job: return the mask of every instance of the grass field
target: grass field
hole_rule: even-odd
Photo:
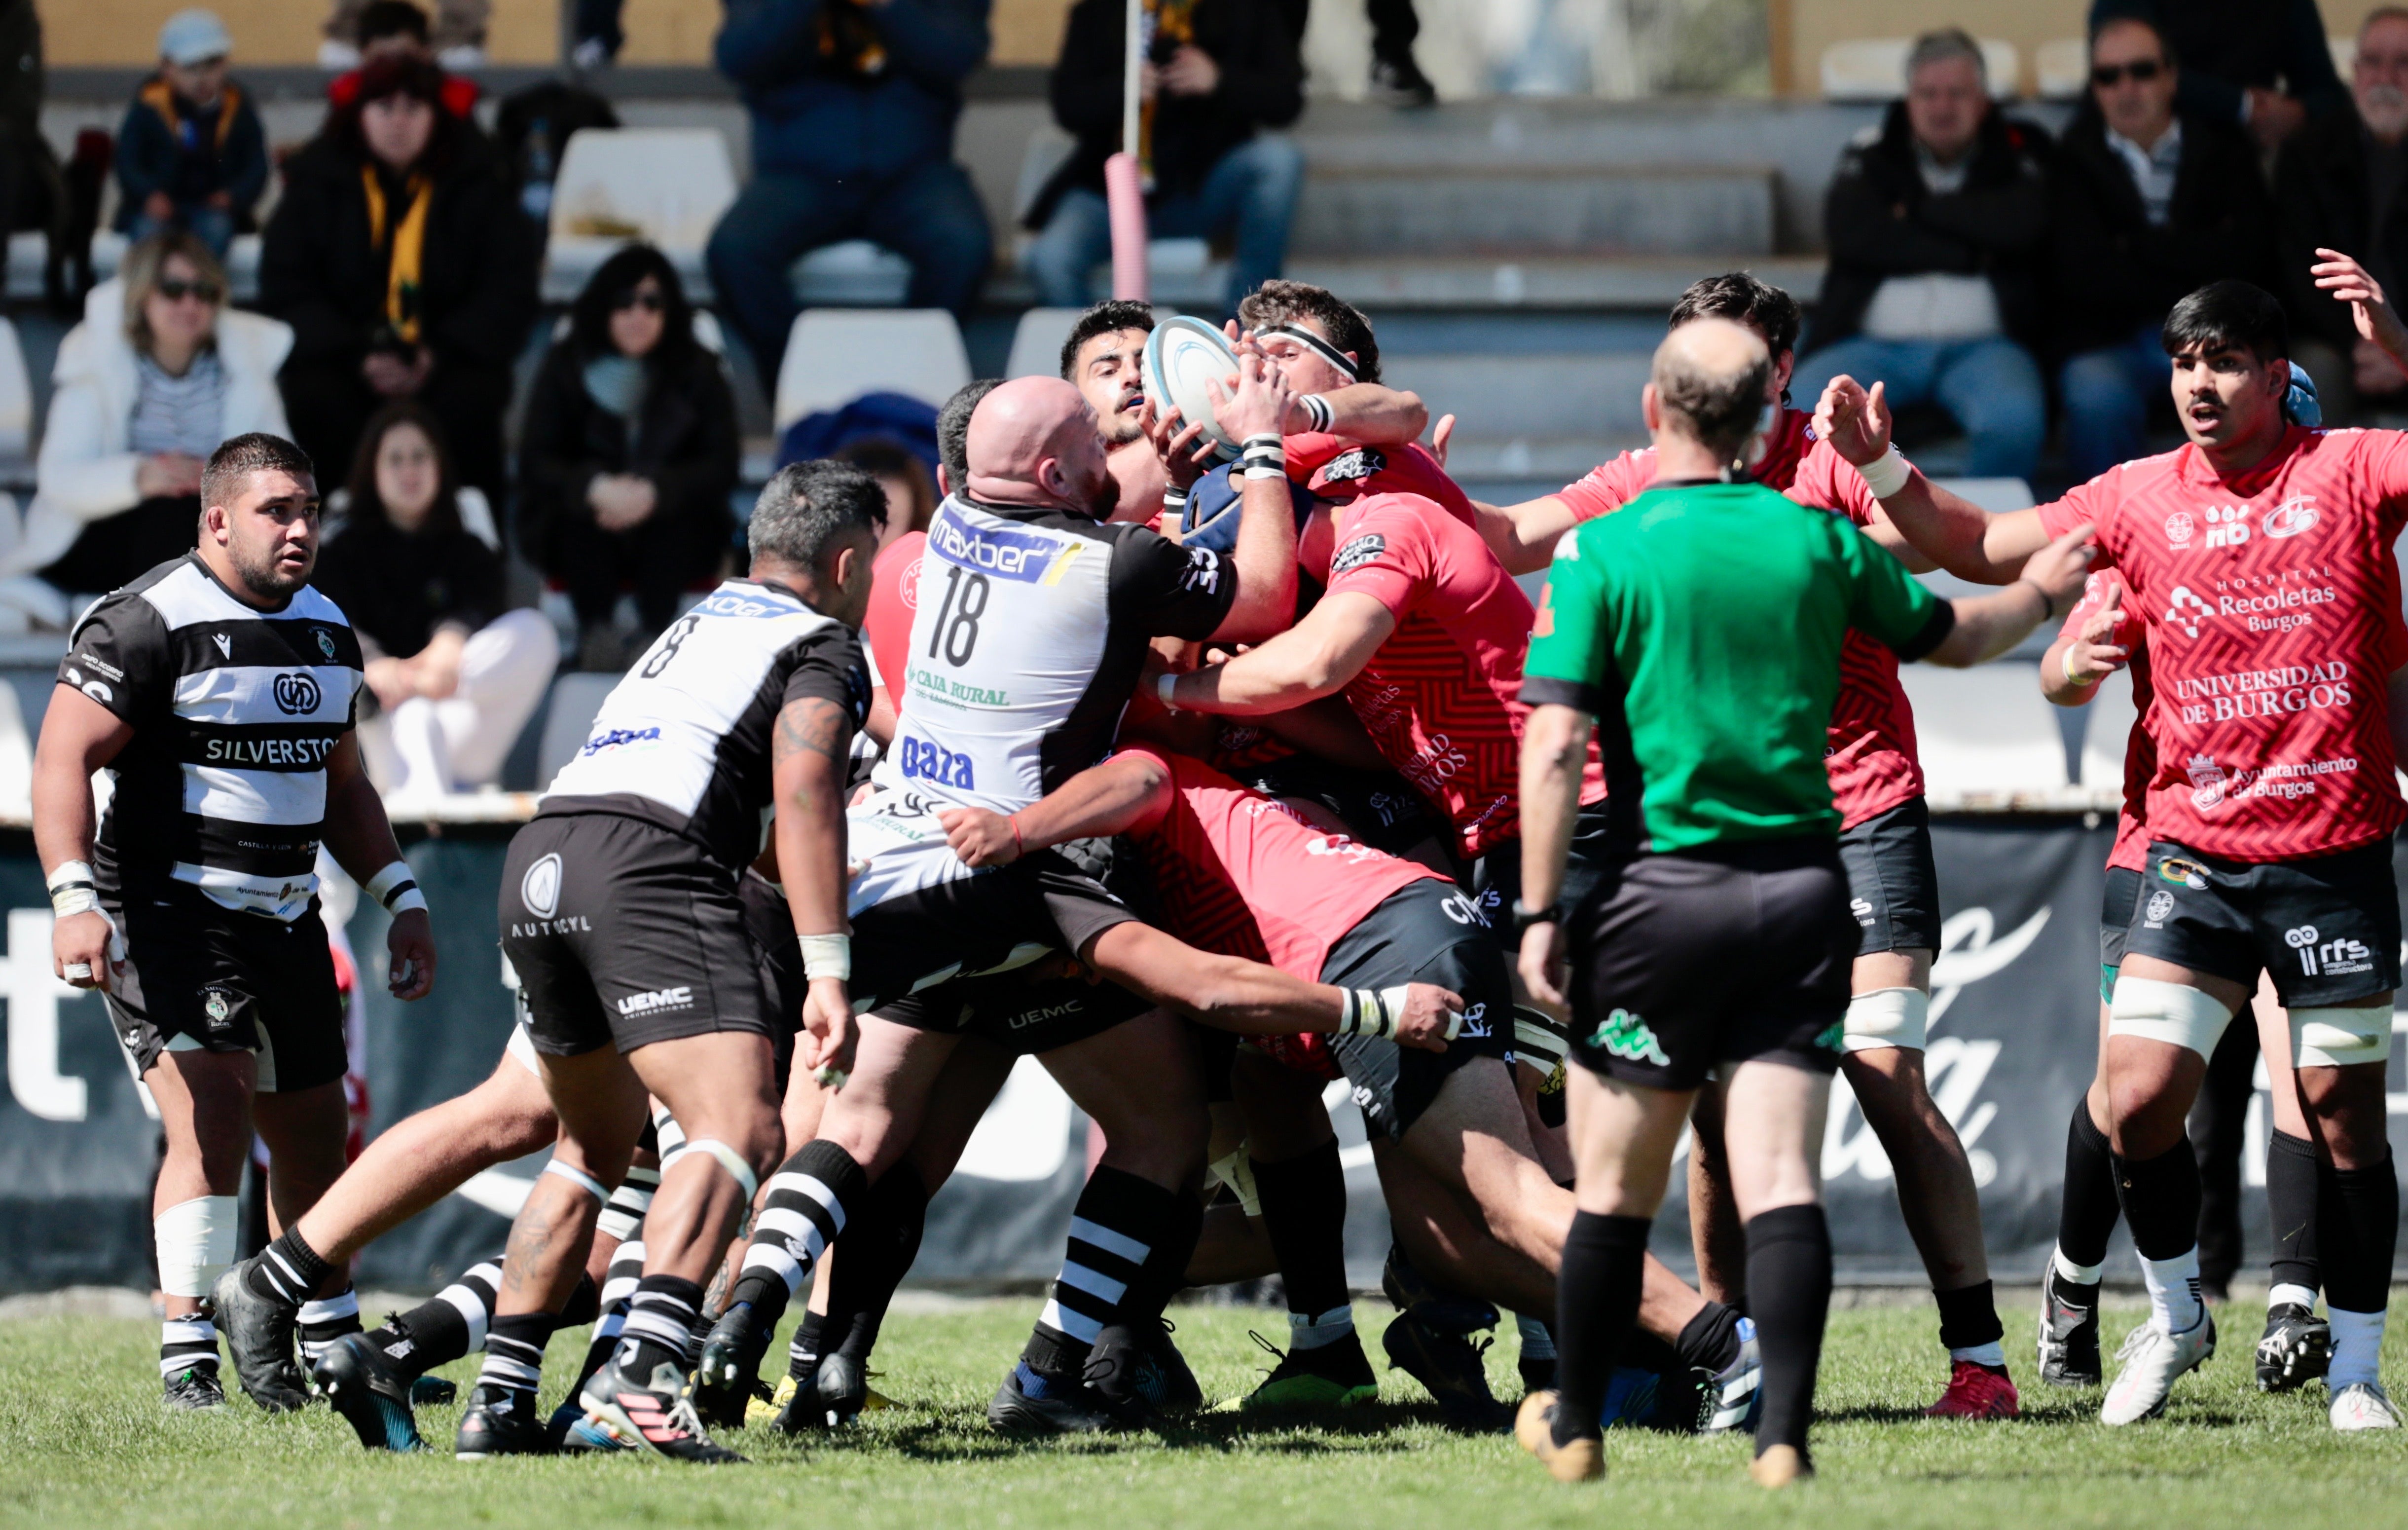
[[[0,1322],[0,1522],[47,1526],[774,1526],[821,1524],[1113,1527],[1206,1525],[1281,1530],[1311,1525],[1496,1527],[1553,1524],[1895,1527],[2398,1524],[2408,1519],[2408,1439],[2331,1435],[2318,1387],[2293,1397],[2261,1398],[2248,1379],[2258,1311],[2228,1307],[2224,1345],[2204,1376],[2181,1382],[2167,1419],[2117,1432],[2096,1423],[2096,1393],[2026,1393],[2027,1418],[2009,1425],[1931,1422],[1915,1416],[1942,1380],[1928,1308],[1865,1307],[1833,1314],[1819,1399],[1818,1479],[1784,1494],[1763,1494],[1744,1479],[1745,1442],[1612,1432],[1605,1484],[1560,1488],[1506,1439],[1447,1434],[1415,1382],[1383,1370],[1383,1400],[1327,1428],[1269,1427],[1226,1416],[1199,1420],[1174,1436],[1016,1444],[988,1435],[982,1409],[1034,1315],[1034,1301],[996,1301],[894,1316],[879,1352],[884,1389],[902,1405],[839,1436],[796,1443],[765,1429],[727,1436],[753,1464],[710,1470],[617,1457],[457,1464],[447,1451],[456,1408],[424,1409],[421,1426],[442,1452],[404,1458],[362,1452],[346,1426],[322,1409],[271,1420],[239,1400],[222,1415],[167,1418],[156,1404],[153,1326],[136,1321],[49,1317]],[[1247,1327],[1281,1336],[1279,1313],[1203,1306],[1175,1309],[1181,1342],[1211,1395],[1235,1395],[1258,1377]],[[2007,1317],[2018,1379],[2030,1378],[2027,1302],[2019,1292]],[[574,1370],[582,1332],[554,1342],[546,1406]],[[1513,1397],[1510,1329],[1490,1357],[1499,1396]],[[1357,1315],[1372,1354],[1388,1309],[1371,1301]],[[2140,1308],[2109,1312],[2109,1350]],[[449,1368],[466,1388],[473,1362]]]

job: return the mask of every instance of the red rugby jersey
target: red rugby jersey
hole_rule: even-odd
[[[1843,828],[1852,828],[1923,794],[1926,785],[1920,771],[1912,709],[1899,678],[1898,657],[1890,647],[1850,629],[1841,652],[1841,679],[1827,736],[1827,765]],[[1842,514],[1860,527],[1870,524],[1878,503],[1857,471],[1834,448],[1813,436],[1810,412],[1784,409],[1782,430],[1754,469],[1754,479],[1799,503]],[[1657,455],[1652,446],[1620,455],[1558,494],[1582,522],[1618,509],[1655,484]]]
[[[2137,714],[2127,739],[2122,801],[2114,840],[2106,868],[2144,871],[2148,838],[2145,816],[2145,796],[2156,771],[2157,752],[2146,728],[2154,693],[2143,626],[2128,599],[2125,619],[2114,638],[2130,651],[2128,666]],[[2060,639],[2077,638],[2086,623],[2126,589],[2120,571],[2111,569],[2090,574],[2083,595],[2061,626]]]
[[[1122,752],[1148,757],[1169,770],[1175,789],[1171,805],[1156,824],[1131,836],[1146,861],[1170,932],[1200,949],[1266,962],[1306,981],[1317,982],[1330,949],[1383,900],[1419,880],[1442,880],[1427,869],[1302,823],[1283,805],[1187,757],[1140,747]]]
[[[2387,725],[2386,678],[2403,652],[2400,580],[2391,548],[2408,521],[2408,434],[2293,427],[2257,467],[2226,480],[2194,446],[2121,465],[2040,511],[2052,538],[2085,523],[2096,526],[2100,564],[2120,570],[2145,626],[2158,694],[2144,718],[2157,756],[2144,813],[2151,834],[2207,854],[2252,863],[2329,856],[2390,834],[2404,817]]]
[[[1461,855],[1471,859],[1518,835],[1519,741],[1529,708],[1518,699],[1535,610],[1472,527],[1421,493],[1384,490],[1375,482],[1371,492],[1333,507],[1334,551],[1325,582],[1328,593],[1359,592],[1379,600],[1396,617],[1397,628],[1342,693],[1389,764],[1448,817]],[[1605,796],[1603,772],[1593,738],[1588,748],[1581,801],[1593,803]]]
[[[917,590],[926,533],[915,530],[900,538],[881,552],[873,561],[873,588],[862,628],[879,670],[880,678],[898,706],[905,688],[902,683],[917,601]]]

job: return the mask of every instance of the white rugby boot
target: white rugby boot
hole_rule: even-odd
[[[2124,1425],[2158,1415],[2165,1407],[2173,1383],[2181,1375],[2197,1368],[2214,1353],[2216,1339],[2213,1315],[2202,1308],[2200,1321],[2180,1334],[2169,1334],[2149,1321],[2128,1335],[2117,1354],[2121,1368],[2106,1394],[2100,1418],[2108,1425]]]
[[[2329,1404],[2329,1416],[2332,1428],[2340,1432],[2356,1432],[2378,1430],[2399,1430],[2402,1427],[2401,1417],[2379,1383],[2357,1382],[2345,1386],[2333,1396]]]

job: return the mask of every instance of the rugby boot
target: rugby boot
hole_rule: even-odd
[[[1250,1394],[1225,1406],[1225,1410],[1250,1412],[1300,1410],[1347,1407],[1378,1399],[1378,1382],[1357,1336],[1351,1333],[1340,1340],[1312,1349],[1292,1349],[1283,1354],[1259,1335],[1250,1331],[1250,1337],[1278,1364]]]
[[[2052,1262],[2043,1280],[2038,1335],[2038,1351],[2041,1378],[2045,1384],[2063,1387],[2096,1386],[2103,1379],[2098,1321],[2100,1287],[2096,1284],[2082,1285],[2067,1280]]]
[[[1018,1436],[1109,1432],[1127,1427],[1105,1401],[1082,1381],[1071,1378],[1043,1377],[1023,1363],[1016,1364],[986,1408],[989,1427],[998,1434]]]
[[[1552,1426],[1558,1397],[1554,1391],[1539,1391],[1523,1399],[1514,1419],[1513,1433],[1520,1446],[1540,1460],[1557,1481],[1570,1483],[1601,1479],[1607,1473],[1601,1439],[1581,1438],[1560,1445],[1554,1441]]]
[[[686,1380],[676,1364],[664,1361],[655,1364],[649,1378],[638,1378],[624,1368],[617,1354],[587,1381],[578,1395],[588,1424],[609,1437],[616,1447],[696,1464],[736,1463],[745,1458],[710,1440],[695,1410]],[[638,1347],[632,1343],[623,1346],[621,1355]]]
[[[1953,1361],[1950,1380],[1942,1396],[1924,1412],[1927,1417],[1989,1421],[2014,1419],[2019,1415],[2019,1395],[2006,1369],[1962,1359]]]
[[[2107,1392],[2100,1421],[2111,1425],[2124,1425],[2159,1415],[2166,1407],[2173,1382],[2182,1375],[2199,1367],[2215,1352],[2216,1337],[2213,1315],[2202,1307],[2200,1321],[2180,1334],[2169,1335],[2148,1321],[2131,1332],[2119,1350],[2120,1372]]]
[[[2331,1341],[2329,1324],[2304,1306],[2284,1303],[2270,1308],[2263,1333],[2255,1349],[2256,1385],[2263,1393],[2282,1393],[2295,1390],[2310,1379],[2325,1378],[2329,1364]]]
[[[1157,1325],[1113,1322],[1102,1327],[1091,1348],[1081,1377],[1086,1388],[1127,1427],[1141,1428],[1156,1425],[1170,1381],[1151,1340],[1161,1336]]]
[[[1202,1388],[1175,1341],[1176,1325],[1166,1319],[1157,1319],[1140,1332],[1146,1348],[1153,1358],[1160,1383],[1160,1395],[1153,1399],[1154,1406],[1165,1412],[1179,1413],[1190,1412],[1203,1405]]]
[[[1761,1407],[1761,1359],[1754,1320],[1742,1317],[1736,1321],[1741,1343],[1739,1353],[1721,1369],[1711,1371],[1701,1366],[1692,1370],[1697,1388],[1698,1433],[1752,1431]]]
[[[255,1260],[236,1263],[218,1278],[211,1294],[211,1321],[226,1338],[229,1354],[240,1387],[262,1409],[271,1412],[290,1412],[306,1406],[308,1396],[294,1353],[297,1308],[254,1292],[246,1277]]]
[[[1493,1328],[1501,1321],[1498,1309],[1491,1304],[1445,1290],[1426,1279],[1399,1248],[1393,1245],[1383,1268],[1382,1284],[1383,1294],[1399,1312],[1412,1311],[1426,1328],[1439,1333],[1463,1335]]]
[[[1618,1425],[1641,1426],[1650,1423],[1656,1414],[1661,1382],[1658,1373],[1637,1367],[1618,1366],[1611,1373],[1606,1395],[1600,1408],[1600,1427],[1609,1428]]]
[[[1775,1490],[1784,1488],[1814,1476],[1811,1460],[1797,1447],[1776,1443],[1755,1458],[1750,1465],[1750,1476],[1760,1487]]]
[[[458,1460],[482,1460],[504,1455],[538,1455],[551,1453],[555,1446],[538,1413],[533,1393],[480,1383],[472,1388],[455,1436],[454,1454]]]
[[[1430,1393],[1450,1426],[1472,1433],[1498,1433],[1512,1428],[1515,1411],[1495,1398],[1487,1381],[1484,1358],[1489,1340],[1475,1347],[1460,1335],[1437,1332],[1423,1321],[1417,1310],[1407,1310],[1394,1318],[1383,1335],[1383,1347],[1394,1367],[1408,1372]]]
[[[170,1412],[199,1412],[223,1410],[226,1399],[215,1367],[192,1366],[164,1379],[163,1407]]]
[[[312,1368],[311,1379],[332,1408],[352,1427],[364,1449],[410,1452],[424,1447],[412,1412],[413,1385],[366,1334],[352,1334],[337,1340],[322,1352]]]
[[[869,1393],[867,1370],[840,1350],[822,1356],[809,1382],[799,1382],[788,1406],[797,1414],[789,1433],[800,1428],[833,1429],[850,1425],[866,1406]]]
[[[443,1378],[421,1375],[410,1383],[410,1402],[413,1407],[447,1406],[457,1400],[458,1389],[456,1382]]]
[[[695,1413],[707,1427],[732,1428],[743,1425],[748,1403],[763,1390],[757,1377],[772,1336],[749,1301],[733,1304],[710,1330],[703,1342],[691,1393]]]
[[[2341,1432],[2399,1430],[2402,1427],[2401,1416],[2382,1387],[2378,1383],[2358,1382],[2347,1385],[2333,1396],[2329,1408],[2329,1417],[2332,1428]]]

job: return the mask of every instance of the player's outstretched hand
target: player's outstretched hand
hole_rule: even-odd
[[[1568,957],[1562,943],[1560,924],[1553,922],[1532,924],[1524,935],[1518,968],[1528,994],[1535,1001],[1559,1014],[1568,1013],[1570,1005],[1563,990],[1569,984]]]
[[[1407,986],[1405,1009],[1397,1021],[1395,1039],[1399,1046],[1443,1053],[1450,1030],[1458,1020],[1465,1004],[1460,996],[1437,985],[1415,983]]]
[[[437,959],[427,911],[414,908],[394,916],[388,929],[387,940],[389,954],[388,989],[394,998],[407,1002],[422,998],[432,989]]]
[[[1450,412],[1440,417],[1433,427],[1429,450],[1440,468],[1445,468],[1453,435],[1457,424],[1457,417]]]
[[[1183,490],[1191,487],[1210,469],[1216,443],[1205,440],[1201,425],[1187,425],[1175,408],[1159,413],[1154,400],[1147,398],[1140,415],[1140,425],[1161,461],[1169,483]]]
[[[1829,441],[1842,456],[1855,466],[1862,467],[1885,455],[1891,446],[1892,420],[1885,399],[1885,384],[1877,381],[1870,392],[1849,376],[1842,374],[1831,379],[1817,404],[1813,426],[1816,438]]]
[[[954,855],[971,869],[1009,865],[1022,855],[1021,837],[1010,817],[976,806],[939,810],[938,817]]]
[[[2038,586],[2048,598],[2053,613],[2070,608],[2082,596],[2096,552],[2090,544],[2095,536],[2095,527],[2086,523],[2059,537],[2027,559],[2021,577]]]
[[[1208,389],[1213,400],[1215,421],[1228,439],[1240,443],[1257,436],[1280,436],[1293,400],[1293,391],[1280,369],[1259,352],[1241,352],[1239,357],[1236,391],[1232,396],[1218,380],[1208,380]]]
[[[824,976],[810,983],[802,1016],[802,1033],[797,1039],[797,1066],[805,1071],[824,1075],[824,1087],[840,1088],[840,1080],[834,1076],[851,1073],[857,1036],[846,981]]]
[[[2083,687],[2095,685],[2111,673],[2125,667],[2129,658],[2129,649],[2115,641],[2126,616],[2121,608],[2123,592],[2120,588],[2107,606],[2086,620],[2076,640],[2067,649],[2062,661],[2067,679]]]
[[[2380,347],[2396,361],[2408,364],[2408,328],[2389,304],[2381,285],[2358,259],[2339,251],[2320,248],[2315,251],[2318,260],[2309,269],[2316,286],[2353,308],[2353,320],[2359,336]]]
[[[53,927],[54,973],[75,989],[114,991],[115,979],[122,965],[123,945],[109,916],[96,909],[58,918]]]

